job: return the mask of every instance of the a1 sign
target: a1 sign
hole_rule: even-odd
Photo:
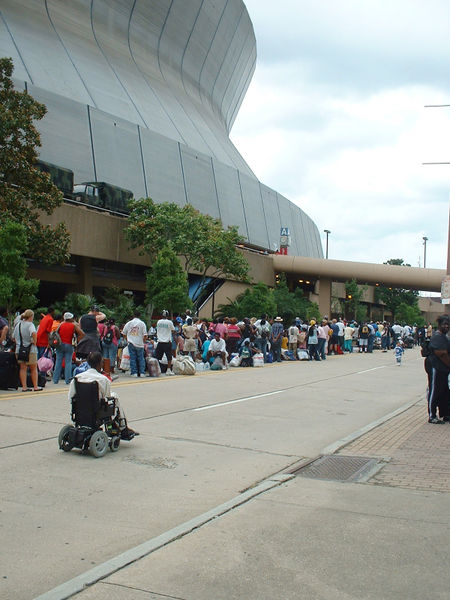
[[[280,230],[280,236],[288,236],[290,235],[289,228],[285,227],[282,227]]]

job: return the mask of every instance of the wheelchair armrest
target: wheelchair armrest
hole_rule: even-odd
[[[102,404],[106,407],[115,408],[116,406],[116,398],[114,397],[106,397],[101,399],[101,404]]]

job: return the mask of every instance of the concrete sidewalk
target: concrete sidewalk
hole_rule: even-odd
[[[448,542],[450,530],[450,425],[431,425],[426,422],[426,405],[421,401],[338,450],[337,456],[377,457],[382,468],[365,482],[350,483],[295,477],[270,489],[115,573],[77,595],[80,600],[137,600],[169,598],[179,600],[287,600],[301,599],[314,600],[447,599],[449,595]]]
[[[387,463],[378,474],[371,479],[369,483],[419,490],[430,490],[444,492],[450,492],[450,424],[438,425],[427,423],[426,403],[422,402],[413,406],[402,414],[394,418],[346,446],[338,452],[342,455],[365,456],[386,458]]]

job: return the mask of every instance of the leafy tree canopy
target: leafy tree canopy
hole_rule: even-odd
[[[159,251],[153,264],[152,269],[147,272],[147,296],[146,300],[158,313],[165,309],[169,310],[172,315],[176,312],[180,313],[192,308],[192,302],[187,293],[187,277],[181,266],[177,256],[170,246],[165,246]]]
[[[16,91],[12,84],[13,62],[8,58],[0,58],[0,227],[8,221],[14,221],[24,225],[28,250],[33,257],[47,263],[62,262],[67,259],[70,239],[66,226],[62,222],[54,228],[39,222],[40,213],[50,214],[62,203],[63,195],[52,183],[49,175],[36,168],[37,153],[36,149],[41,145],[40,136],[34,124],[38,120],[42,119],[46,112],[46,106],[35,101],[26,91]]]
[[[398,317],[397,312],[401,303],[418,308],[418,291],[414,290],[409,290],[401,288],[395,288],[383,286],[378,286],[375,290],[375,299],[377,302],[381,300],[392,313],[394,320]],[[403,259],[398,258],[396,259],[390,259],[383,264],[386,264],[411,267],[411,265],[404,262]]]
[[[130,206],[131,211],[126,234],[132,248],[141,248],[141,254],[147,253],[153,262],[162,245],[169,244],[176,255],[184,258],[186,273],[195,270],[203,276],[231,278],[247,282],[249,266],[245,258],[235,247],[244,241],[236,227],[228,227],[225,231],[220,221],[198,211],[190,204],[181,207],[174,203],[156,203],[150,198],[131,201]]]
[[[409,305],[403,302],[398,305],[396,316],[398,320],[403,323],[410,324],[415,324],[420,327],[425,325],[425,320],[422,315],[420,309],[416,306]]]
[[[353,279],[345,282],[346,297],[344,303],[345,313],[346,319],[353,318],[358,322],[359,322],[365,319],[367,312],[367,307],[361,303],[362,298],[367,288],[367,285],[360,285]]]
[[[27,239],[25,226],[15,222],[7,221],[0,226],[0,305],[4,306],[8,309],[8,314],[12,315],[14,311],[21,309],[34,308],[37,302],[35,295],[39,286],[39,281],[35,279],[26,279],[27,264],[24,255],[27,249]]]
[[[298,315],[303,320],[320,319],[320,313],[318,305],[305,298],[301,289],[297,288],[294,292],[290,292],[287,286],[285,278],[283,276],[275,289],[271,289],[265,284],[261,282],[246,290],[236,298],[236,300],[225,305],[220,305],[217,312],[222,316],[233,316],[241,319],[245,317],[259,317],[263,314],[267,314],[269,317],[282,316],[285,326],[289,326]]]

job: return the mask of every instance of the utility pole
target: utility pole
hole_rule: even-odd
[[[324,231],[326,234],[326,259],[328,259],[328,242],[329,234],[332,232],[329,230],[325,229]]]

